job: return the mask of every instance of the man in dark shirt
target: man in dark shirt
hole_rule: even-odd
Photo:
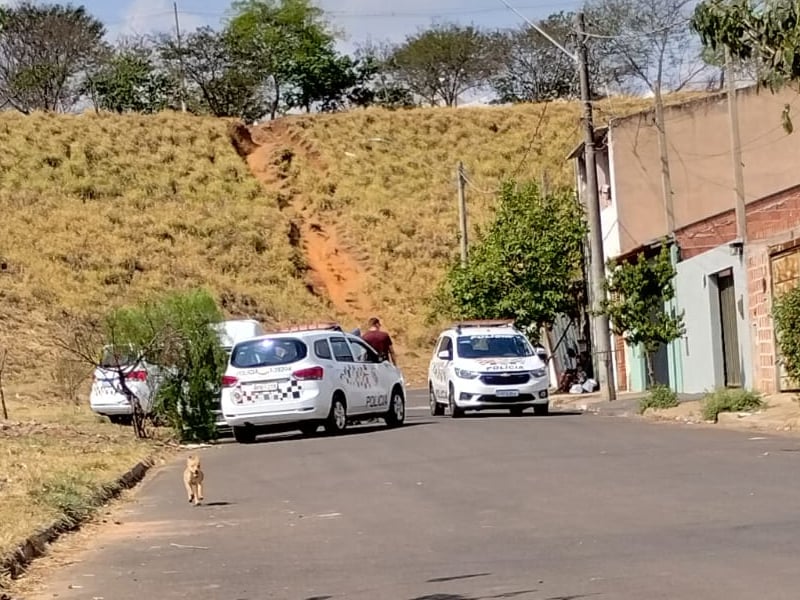
[[[381,323],[378,318],[373,317],[369,319],[369,330],[361,335],[362,339],[375,349],[382,360],[389,360],[395,365],[397,364],[392,341],[390,335],[381,329]]]

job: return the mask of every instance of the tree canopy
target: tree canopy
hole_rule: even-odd
[[[581,207],[571,191],[559,191],[543,194],[535,183],[518,184],[512,181],[504,184],[500,193],[496,219],[471,249],[467,265],[453,264],[436,298],[437,311],[451,318],[512,318],[522,327],[537,326],[553,322],[558,314],[575,314],[582,288],[580,265],[583,257],[583,244],[587,231]]]

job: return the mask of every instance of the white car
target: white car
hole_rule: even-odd
[[[226,423],[232,427],[235,440],[241,443],[253,443],[257,434],[273,426],[295,426],[306,435],[313,435],[321,424],[328,433],[341,433],[350,422],[382,417],[390,427],[402,426],[405,420],[405,388],[402,373],[391,363],[380,359],[375,350],[360,338],[344,333],[337,324],[304,326],[269,334],[234,344],[222,383],[222,411]]]
[[[549,378],[545,362],[523,333],[513,327],[513,323],[508,321],[475,321],[456,324],[440,334],[429,367],[429,399],[431,415],[443,415],[447,406],[452,417],[461,417],[466,410],[508,409],[514,415],[521,415],[525,409],[532,407],[536,415],[548,414],[549,407]]]
[[[220,345],[225,352],[229,359],[233,346],[238,342],[263,335],[265,331],[259,322],[251,319],[234,319],[212,324],[211,327],[216,332]],[[214,411],[215,419],[215,424],[218,431],[227,429],[228,425],[222,415],[221,402],[221,388],[220,391],[220,402]],[[214,384],[219,386],[219,380]]]
[[[132,421],[133,408],[123,390],[120,380],[120,374],[124,375],[125,385],[137,398],[144,413],[149,414],[152,409],[162,377],[159,367],[141,360],[131,348],[107,346],[103,348],[102,359],[94,372],[90,398],[90,409],[97,414],[109,417],[113,423],[128,424]]]

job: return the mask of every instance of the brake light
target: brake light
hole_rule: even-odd
[[[227,388],[234,387],[238,382],[238,378],[228,375],[224,375],[222,378],[222,387]]]
[[[141,381],[146,381],[147,377],[147,372],[143,370],[135,370],[126,374],[125,377],[126,380]]]
[[[319,380],[323,379],[324,372],[323,368],[319,366],[303,369],[293,372],[293,378],[300,380]]]

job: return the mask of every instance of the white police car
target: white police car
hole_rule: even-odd
[[[545,363],[522,332],[516,329],[511,321],[472,321],[457,323],[440,334],[429,367],[429,394],[431,415],[443,415],[447,406],[452,417],[460,417],[468,410],[506,409],[516,416],[531,407],[536,415],[548,414],[549,407],[549,378]]]
[[[232,428],[235,440],[241,443],[253,442],[257,434],[273,426],[295,426],[306,435],[313,435],[321,424],[328,433],[341,433],[350,422],[382,417],[391,428],[403,425],[405,418],[405,388],[402,373],[392,364],[379,358],[375,350],[360,338],[344,333],[337,324],[316,324],[268,334],[236,343],[231,350],[228,367],[222,381],[221,407],[224,420]]]

